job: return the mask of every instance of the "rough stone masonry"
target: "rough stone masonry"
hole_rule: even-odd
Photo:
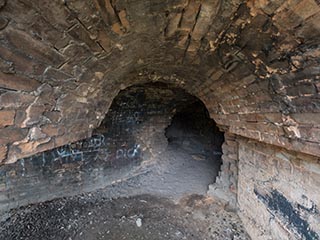
[[[225,144],[232,149],[224,159],[221,185],[212,186],[210,192],[224,191],[226,196],[231,192],[237,195],[237,204],[241,217],[253,239],[320,239],[319,195],[320,155],[320,2],[316,0],[252,0],[248,1],[232,0],[155,0],[149,1],[103,0],[41,0],[0,0],[0,164],[8,167],[20,159],[90,137],[92,133],[100,124],[119,91],[133,85],[150,82],[163,82],[185,90],[204,102],[211,116],[228,136],[234,139]],[[2,198],[0,186],[0,204]]]

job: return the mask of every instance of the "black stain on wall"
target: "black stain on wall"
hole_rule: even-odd
[[[298,207],[299,211],[303,211],[308,213],[311,214],[319,214],[319,210],[317,208],[316,204],[315,204],[312,202],[310,207],[307,207],[300,204],[297,204],[297,209]],[[307,196],[303,195],[302,194],[302,199],[308,201],[308,200]]]
[[[318,234],[316,232],[312,231],[310,227],[308,222],[301,217],[299,209],[295,209],[292,203],[289,202],[280,192],[276,190],[272,190],[269,194],[265,194],[259,193],[258,189],[254,189],[254,192],[258,199],[262,201],[273,214],[280,217],[283,221],[285,225],[294,232],[298,234],[301,239],[312,240],[316,240],[320,239]],[[312,212],[317,211],[316,206],[312,206]]]

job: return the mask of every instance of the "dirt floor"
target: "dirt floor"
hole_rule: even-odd
[[[216,200],[205,196],[209,184],[213,182],[219,169],[218,165],[207,159],[204,152],[197,152],[187,145],[187,149],[170,148],[158,156],[154,164],[145,169],[144,173],[139,175],[119,182],[100,190],[71,197],[62,198],[47,202],[36,204],[13,210],[0,223],[0,240],[16,240],[20,239],[41,240],[53,239],[58,240],[92,240],[96,239],[115,240],[127,239],[132,240],[177,240],[183,239],[192,240],[249,239],[236,213],[226,211],[225,206]]]
[[[134,178],[129,179],[120,186],[116,186],[109,190],[110,197],[125,196],[129,196],[141,194],[149,194],[161,197],[165,197],[177,201],[186,195],[195,194],[205,195],[208,189],[208,185],[214,182],[220,166],[215,164],[215,162],[206,158],[204,153],[193,151],[188,152],[184,149],[168,148],[155,159],[153,164],[144,169],[144,174],[140,174]]]
[[[42,239],[64,239],[69,240],[73,239],[86,240],[102,239],[107,240],[120,240],[124,239],[137,240],[163,240],[167,239],[178,240],[183,239],[198,240],[221,239],[249,239],[245,233],[240,221],[236,214],[224,211],[223,206],[209,198],[198,195],[192,195],[182,199],[177,205],[170,200],[149,195],[143,195],[126,198],[110,199],[103,198],[103,193],[99,191],[92,194],[84,194],[74,197],[60,199],[49,202],[28,206],[11,212],[11,217],[0,224],[0,239],[6,240],[27,239],[33,240]]]

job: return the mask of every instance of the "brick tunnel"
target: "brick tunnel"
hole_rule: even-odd
[[[189,239],[193,240],[214,239],[320,239],[320,46],[320,4],[318,0],[248,0],[176,0],[172,1],[78,0],[0,0],[0,239]]]

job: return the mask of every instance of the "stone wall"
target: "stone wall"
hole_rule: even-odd
[[[206,105],[212,117],[217,123],[229,126],[232,133],[276,145],[314,155],[319,155],[319,94],[319,25],[320,11],[319,2],[314,0],[284,1],[250,1],[242,2],[238,0],[218,1],[207,0],[143,1],[104,1],[90,0],[86,1],[12,0],[2,0],[0,6],[0,145],[0,164],[12,163],[24,157],[88,137],[100,123],[118,92],[122,89],[136,83],[159,81],[175,84],[200,98]]]
[[[135,144],[124,146],[117,146],[117,139],[110,139],[110,135],[106,132],[97,134],[90,138],[37,154],[31,157],[23,158],[12,164],[5,165],[0,167],[0,210],[1,214],[10,209],[15,208],[29,204],[53,199],[59,197],[68,196],[90,191],[111,185],[112,183],[133,177],[141,172],[140,166],[142,159],[142,150]]]
[[[308,240],[320,239],[320,192],[319,188],[320,184],[320,158],[296,152],[246,139],[241,139],[239,142],[239,164],[238,195],[239,213],[251,237],[256,240],[269,239],[310,239]]]
[[[273,1],[259,0],[242,1],[238,0],[215,1],[211,0],[137,1],[117,0],[60,1],[44,0],[0,0],[0,165],[13,163],[21,159],[89,137],[100,124],[120,90],[135,84],[150,82],[165,82],[184,89],[204,102],[212,118],[219,124],[227,127],[230,133],[277,146],[289,150],[320,157],[320,106],[319,102],[320,84],[319,72],[320,4],[318,0]],[[260,194],[261,202],[268,202],[269,196],[285,196],[293,205],[296,199],[290,199],[278,189],[268,195]],[[232,157],[226,161],[237,161]]]
[[[238,166],[239,162],[238,155],[238,143],[236,140],[237,136],[226,131],[224,135],[225,140],[222,146],[222,164],[221,169],[215,183],[209,186],[208,194],[213,197],[217,198],[227,204],[229,209],[236,210],[237,208],[237,203],[238,181]]]

